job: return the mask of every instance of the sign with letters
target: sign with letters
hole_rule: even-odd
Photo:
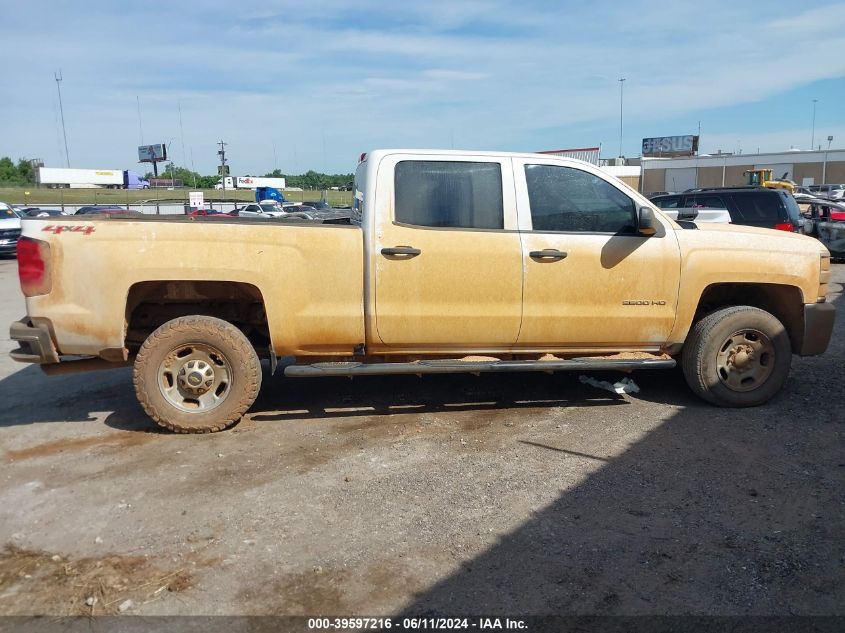
[[[647,157],[661,157],[692,156],[697,154],[698,148],[699,136],[695,135],[686,135],[682,136],[676,136],[645,138],[642,141],[642,156]]]

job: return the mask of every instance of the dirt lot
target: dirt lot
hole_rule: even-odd
[[[208,436],[182,436],[157,432],[136,404],[127,370],[48,378],[37,369],[10,362],[6,324],[24,314],[13,260],[0,261],[0,473],[0,613],[5,614],[423,614],[845,614],[845,458],[844,319],[840,317],[831,349],[821,358],[797,359],[785,391],[769,405],[751,410],[719,410],[692,397],[678,371],[634,374],[642,393],[622,397],[579,383],[577,375],[450,376],[303,380],[268,378],[250,416],[231,431]],[[836,265],[832,299],[840,303],[845,266]]]

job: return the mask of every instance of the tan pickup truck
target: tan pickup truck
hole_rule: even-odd
[[[67,217],[24,220],[18,258],[28,315],[11,326],[11,337],[21,345],[11,355],[18,361],[40,363],[48,374],[133,363],[135,392],[147,413],[160,425],[179,432],[214,432],[234,424],[254,403],[262,379],[261,359],[290,377],[481,372],[666,369],[680,361],[691,389],[707,401],[721,406],[750,406],[768,401],[784,384],[793,354],[816,355],[827,349],[835,311],[825,300],[830,263],[828,250],[807,236],[742,226],[673,222],[631,188],[584,162],[546,155],[418,150],[380,150],[362,156],[356,175],[350,226],[249,219]]]

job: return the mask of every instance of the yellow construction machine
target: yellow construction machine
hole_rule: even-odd
[[[773,169],[758,169],[756,170],[747,170],[743,172],[747,179],[747,185],[752,186],[759,186],[776,189],[783,189],[790,192],[794,192],[796,184],[786,178],[786,172],[781,179],[773,179]]]

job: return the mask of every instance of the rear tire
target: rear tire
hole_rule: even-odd
[[[149,336],[140,348],[134,364],[133,381],[137,397],[145,412],[160,426],[179,433],[207,433],[223,430],[238,421],[254,402],[259,392],[262,374],[260,362],[254,348],[242,332],[230,323],[213,317],[201,316],[188,316],[174,319],[162,325]]]
[[[782,323],[769,312],[749,306],[735,306],[719,310],[703,318],[694,325],[683,348],[682,357],[683,371],[687,382],[696,395],[713,404],[725,407],[746,407],[760,405],[771,399],[782,387],[789,373],[792,353],[790,339]]]

